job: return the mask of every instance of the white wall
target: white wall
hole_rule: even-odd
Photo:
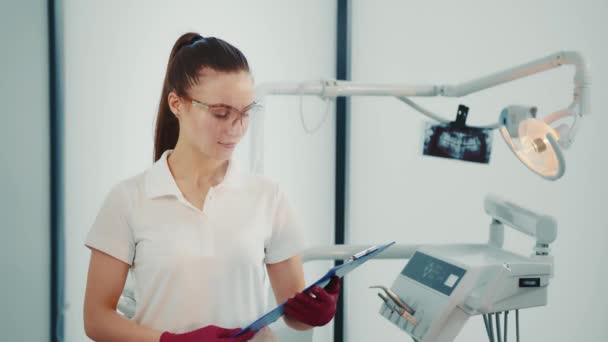
[[[353,2],[352,79],[356,81],[450,84],[462,82],[562,50],[580,50],[590,62],[593,80],[592,99],[593,115],[585,118],[575,144],[566,152],[567,168],[565,176],[557,182],[546,181],[531,173],[512,155],[496,131],[490,165],[484,166],[421,156],[421,115],[393,99],[369,98],[353,100],[350,133],[350,193],[348,243],[396,241],[403,244],[466,242],[483,242],[487,240],[489,217],[483,213],[482,203],[485,193],[495,193],[539,212],[554,215],[559,224],[559,237],[552,247],[556,262],[555,277],[549,287],[549,306],[521,311],[522,341],[576,341],[607,341],[608,274],[604,261],[608,256],[608,220],[604,214],[608,185],[605,177],[608,158],[604,131],[608,124],[608,106],[605,102],[608,52],[606,40],[608,5],[606,1],[386,1]],[[573,68],[566,67],[460,99],[419,99],[421,104],[454,118],[459,102],[471,107],[468,124],[487,124],[495,122],[501,109],[508,104],[537,104],[541,116],[567,105],[571,100]],[[407,336],[378,314],[379,299],[367,286],[373,283],[390,285],[406,261],[372,261],[348,280],[347,341],[408,340]],[[466,326],[456,341],[487,341],[481,318],[476,316]],[[532,242],[515,234],[507,234],[507,247],[527,255],[531,252]]]
[[[96,1],[64,0],[64,18],[65,144],[66,287],[67,308],[66,317],[66,341],[81,341],[86,339],[83,328],[82,309],[89,252],[83,245],[86,234],[106,194],[112,185],[147,168],[152,162],[154,120],[169,52],[178,35],[191,30],[206,36],[218,36],[240,48],[248,58],[257,83],[272,81],[330,78],[335,76],[335,28],[336,6],[332,1],[184,1],[178,2],[156,1]],[[269,98],[267,102],[266,144],[266,173],[283,184],[307,230],[306,234],[312,244],[333,244],[334,162],[334,125],[332,120],[315,136],[309,137],[301,129],[297,115],[297,101],[293,98]],[[316,263],[305,267],[306,277],[309,282],[325,269],[328,264]],[[329,340],[331,325],[315,331],[315,340]],[[242,159],[248,159],[248,142],[244,141],[237,152]],[[318,104],[306,102],[309,107]]]
[[[49,341],[50,273],[49,158],[48,61],[48,42],[46,1],[38,0],[25,2],[13,1],[0,2],[0,78],[0,96],[2,107],[0,130],[0,210],[1,226],[0,251],[1,278],[0,285],[0,339],[7,341]]]

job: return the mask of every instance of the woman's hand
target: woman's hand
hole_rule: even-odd
[[[317,286],[312,287],[308,293],[297,293],[293,298],[288,299],[284,307],[284,312],[289,316],[305,324],[312,326],[321,326],[325,325],[331,321],[335,315],[340,291],[340,278],[335,275],[324,289]]]
[[[241,330],[240,328],[228,329],[212,325],[211,325],[186,333],[180,334],[174,334],[167,332],[163,333],[160,338],[160,342],[227,342],[244,342],[250,340],[255,335],[255,331],[250,331],[238,337],[232,338],[228,337],[237,333]]]

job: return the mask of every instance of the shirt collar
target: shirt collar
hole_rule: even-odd
[[[183,197],[169,168],[167,160],[169,155],[173,150],[171,149],[165,151],[158,160],[150,168],[146,170],[145,181],[146,193],[149,198],[153,198],[168,195],[172,195],[179,198]],[[242,178],[239,169],[238,164],[233,156],[229,161],[229,162],[223,181],[213,188],[221,188],[225,186],[238,186]]]

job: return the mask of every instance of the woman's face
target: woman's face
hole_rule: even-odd
[[[250,118],[247,111],[254,102],[254,90],[252,78],[248,72],[244,71],[228,73],[220,72],[210,69],[204,69],[200,74],[199,83],[188,90],[188,97],[181,97],[179,107],[180,135],[179,139],[183,139],[190,145],[212,159],[221,160],[226,160],[230,158],[235,148],[247,131]],[[193,100],[202,104],[191,104]]]

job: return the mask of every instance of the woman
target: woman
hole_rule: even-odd
[[[177,40],[170,54],[156,122],[154,163],[149,169],[116,185],[107,196],[87,237],[86,244],[91,250],[84,309],[84,322],[87,335],[96,341],[152,341],[170,342],[193,341],[248,341],[255,332],[247,332],[236,338],[228,338],[265,312],[267,278],[279,303],[286,301],[284,318],[287,325],[299,331],[328,323],[334,317],[340,286],[338,277],[324,288],[312,288],[311,293],[301,293],[305,283],[299,253],[302,248],[296,221],[283,191],[273,181],[246,173],[232,157],[233,151],[248,129],[249,119],[260,106],[254,102],[254,87],[247,60],[237,48],[218,38],[204,38],[194,33],[186,33]],[[115,312],[129,269],[134,277],[137,306],[135,316],[129,320]],[[260,340],[270,331],[263,329],[253,340]]]

